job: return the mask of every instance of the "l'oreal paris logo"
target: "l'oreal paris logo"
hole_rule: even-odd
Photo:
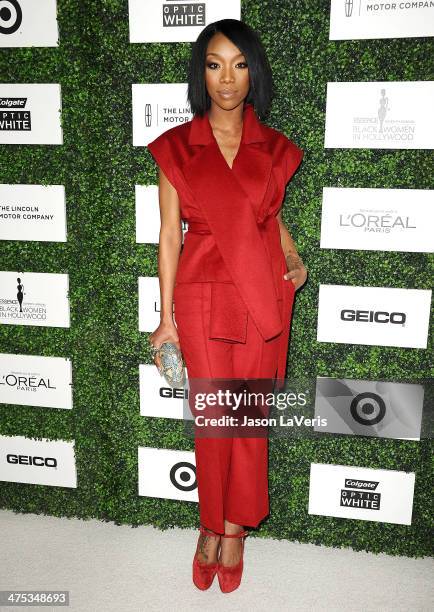
[[[339,214],[339,227],[352,228],[360,230],[370,233],[390,233],[394,230],[398,230],[417,229],[416,225],[412,225],[409,216],[393,215],[389,213],[382,214],[375,211],[371,211],[367,210],[366,212],[361,211],[353,213]]]
[[[28,374],[18,374],[15,372],[10,371],[0,377],[0,386],[6,385],[4,386],[18,390],[34,391],[40,388],[45,390],[50,389],[56,389],[57,387],[51,383],[50,378],[46,378],[35,374],[30,375]]]

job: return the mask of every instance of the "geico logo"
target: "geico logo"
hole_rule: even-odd
[[[11,454],[7,454],[7,462],[13,464],[31,465],[40,466],[53,467],[57,467],[57,460],[52,457],[48,457],[44,458],[39,456],[30,456]]]
[[[356,481],[350,479],[346,479],[346,483],[345,481],[346,486],[350,486],[360,488],[374,488],[375,490],[376,484],[372,482]]]
[[[341,319],[345,321],[351,321],[372,322],[383,323],[404,324],[406,320],[406,314],[401,312],[395,312],[389,313],[385,311],[367,311],[361,310],[343,309],[341,312]]]
[[[186,391],[184,389],[180,388],[172,388],[160,387],[159,392],[160,397],[169,398],[182,399],[187,396],[186,395]]]

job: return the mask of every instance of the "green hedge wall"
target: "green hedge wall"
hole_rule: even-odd
[[[193,451],[193,440],[184,436],[182,421],[139,416],[139,363],[152,363],[145,334],[138,331],[138,276],[157,276],[157,245],[135,244],[134,184],[156,184],[157,168],[146,148],[132,146],[131,83],[185,82],[191,43],[129,44],[127,0],[58,1],[59,48],[1,49],[0,68],[3,83],[61,83],[64,142],[63,146],[0,145],[1,183],[65,184],[67,203],[68,243],[1,241],[1,269],[70,274],[71,329],[0,325],[1,352],[70,357],[73,361],[73,410],[69,411],[0,404],[0,434],[75,440],[78,477],[78,489],[1,482],[0,507],[16,511],[107,520],[120,524],[152,524],[160,528],[198,526],[198,508],[196,503],[141,497],[137,493],[137,447],[142,445]],[[268,124],[284,132],[306,151],[302,166],[287,189],[283,217],[309,270],[308,284],[296,295],[287,375],[394,380],[430,377],[429,350],[320,343],[316,340],[319,283],[430,289],[434,260],[426,254],[391,252],[319,249],[322,186],[413,188],[433,188],[430,150],[355,150],[323,149],[327,81],[429,80],[433,46],[428,38],[329,42],[329,0],[318,0],[308,3],[297,0],[244,0],[241,17],[261,34],[273,68],[276,96]],[[431,444],[426,440],[419,442],[337,436],[295,441],[276,439],[270,440],[270,516],[261,526],[257,535],[414,557],[431,554],[428,536],[432,502],[429,491]],[[319,462],[417,472],[412,526],[307,515],[310,462]]]

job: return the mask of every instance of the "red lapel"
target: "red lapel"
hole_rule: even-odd
[[[271,176],[272,164],[271,155],[259,145],[253,144],[267,142],[268,138],[266,133],[257,117],[252,104],[245,104],[243,116],[243,127],[240,148],[234,161],[232,170],[230,169],[220,151],[209,122],[207,113],[202,117],[196,115],[192,118],[188,141],[188,145],[201,145],[210,146],[227,167],[225,171],[235,175],[239,183],[239,187],[243,189],[246,195],[250,200],[256,213],[262,203]],[[202,152],[199,148],[197,162],[201,164],[200,153]],[[186,163],[195,163],[196,155],[193,159]]]
[[[189,134],[189,144],[197,147],[197,151],[183,166],[182,170],[193,195],[201,209],[213,235],[224,262],[241,296],[264,340],[270,339],[281,333],[283,328],[278,306],[271,265],[257,223],[257,216],[271,176],[272,162],[271,154],[260,144],[267,141],[267,135],[256,116],[252,104],[247,104],[244,109],[242,139],[231,171],[219,148],[206,113],[203,117],[193,116]]]

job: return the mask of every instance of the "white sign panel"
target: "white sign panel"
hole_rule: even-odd
[[[171,387],[165,380],[164,376],[160,375],[155,364],[140,364],[139,368],[140,382],[140,413],[142,416],[163,418],[183,419],[184,398],[187,398],[188,389],[188,385],[177,387]]]
[[[136,0],[129,0],[129,27],[131,43],[154,42],[194,42],[205,26],[212,22],[226,18],[241,19],[240,0]]]
[[[136,243],[148,243],[159,244],[159,234],[161,225],[159,205],[158,186],[154,185],[145,186],[139,185],[135,185],[136,239]]]
[[[146,332],[152,332],[157,328],[161,321],[160,316],[161,305],[160,304],[160,290],[158,277],[139,277],[138,282],[139,320],[139,331]]]
[[[434,81],[389,81],[387,82],[332,82],[327,84],[326,118],[325,131],[325,148],[410,149],[434,149],[434,123],[432,119],[432,109],[434,105]]]
[[[72,409],[72,365],[69,359],[58,357],[0,353],[0,403],[66,409]]]
[[[67,239],[66,218],[65,190],[63,185],[54,185],[0,184],[0,240],[8,240],[65,242]]]
[[[427,344],[431,298],[431,290],[320,284],[319,292],[317,341],[326,342],[416,348],[426,348]]]
[[[324,424],[315,424],[314,430],[333,434],[337,433],[342,434],[368,436],[396,439],[420,440],[424,398],[424,387],[420,384],[412,384],[383,381],[378,381],[343,379],[334,379],[326,377],[317,377],[315,404],[315,417],[320,417],[324,420]]]
[[[172,83],[170,84],[132,84],[133,138],[133,146],[145,146],[166,130],[191,120],[193,116],[187,100],[187,83]]]
[[[76,441],[51,440],[45,439],[37,440],[20,436],[0,436],[0,480],[3,481],[54,486],[76,488],[77,482],[74,447]]]
[[[194,452],[145,447],[138,447],[138,495],[143,496],[198,502],[195,456]]]
[[[145,186],[139,185],[135,185],[135,192],[136,216],[136,243],[148,243],[159,244],[159,234],[161,225],[159,203],[158,186],[154,185]],[[184,236],[188,226],[187,222],[183,221],[181,223],[182,232]]]
[[[0,0],[0,47],[57,47],[59,35],[56,12],[56,0]]]
[[[0,271],[0,324],[58,327],[70,327],[69,288],[69,274],[20,272],[10,271]]]
[[[430,1],[411,1],[381,2],[369,0],[331,0],[330,15],[330,40],[382,39],[387,38],[418,37],[428,37],[434,35],[434,3]]]
[[[434,252],[434,190],[422,189],[330,188],[324,187],[323,192],[321,226],[321,248],[415,252]]]
[[[318,515],[400,524],[411,525],[415,478],[415,474],[400,471],[376,469],[361,467],[312,463],[310,471],[309,502],[308,513]]]
[[[60,120],[61,106],[61,89],[59,84],[44,83],[38,84],[0,84],[0,144],[63,144],[62,128]]]

